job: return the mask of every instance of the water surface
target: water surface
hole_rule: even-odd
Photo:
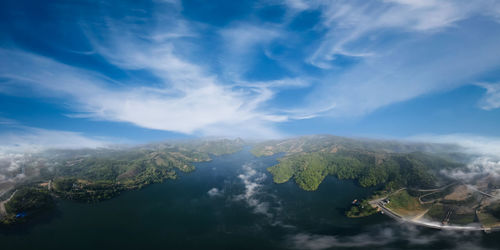
[[[324,249],[332,248],[378,249],[468,249],[475,247],[498,249],[500,245],[499,234],[469,233],[441,231],[400,224],[382,215],[375,215],[367,218],[349,219],[343,215],[353,199],[367,197],[371,191],[360,187],[352,181],[339,180],[332,177],[327,177],[316,192],[301,191],[293,182],[274,184],[266,168],[277,163],[276,156],[257,158],[245,150],[238,153],[214,158],[212,162],[198,163],[196,172],[180,175],[179,179],[149,186],[141,190],[127,192],[111,200],[93,204],[85,204],[68,201],[59,201],[55,212],[27,225],[0,231],[0,249],[94,249],[98,248],[139,249]]]

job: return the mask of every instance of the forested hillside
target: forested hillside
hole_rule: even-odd
[[[412,187],[431,188],[444,181],[444,177],[439,174],[440,170],[463,167],[463,164],[453,161],[451,155],[446,152],[452,152],[448,145],[418,144],[398,144],[394,142],[356,140],[332,136],[311,136],[282,141],[267,142],[256,146],[252,152],[258,156],[284,152],[285,156],[279,160],[279,164],[268,168],[276,183],[283,183],[292,179],[304,190],[316,190],[326,176],[333,175],[340,179],[355,179],[362,187],[368,187],[382,185],[387,189],[392,189],[402,187]],[[427,152],[434,149],[438,152],[443,152],[441,157]]]
[[[126,190],[136,189],[152,183],[159,183],[167,179],[176,179],[179,172],[190,172],[195,170],[193,163],[211,160],[211,155],[220,155],[233,153],[242,150],[246,143],[240,139],[230,140],[224,139],[222,140],[197,140],[167,143],[152,144],[126,148],[110,148],[75,150],[53,150],[27,156],[20,168],[11,174],[28,173],[27,177],[15,187],[18,191],[5,205],[7,214],[0,214],[0,220],[9,223],[15,222],[17,213],[49,207],[47,204],[51,202],[50,195],[66,199],[88,202],[93,202],[111,198]]]

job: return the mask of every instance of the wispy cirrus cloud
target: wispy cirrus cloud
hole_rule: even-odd
[[[326,68],[330,67],[329,61],[335,60],[335,55],[360,56],[373,56],[378,54],[377,48],[373,48],[370,41],[365,39],[372,39],[381,33],[390,32],[413,32],[420,33],[437,32],[453,26],[458,22],[474,16],[496,16],[500,5],[494,1],[487,0],[474,2],[466,1],[436,1],[432,0],[418,1],[396,0],[370,1],[320,1],[288,1],[289,6],[294,9],[304,10],[315,9],[320,10],[322,14],[321,24],[316,28],[328,30],[319,46],[309,59],[310,63],[319,67]],[[366,40],[360,44],[360,40]]]
[[[277,85],[283,86],[283,80],[276,85],[272,82],[266,83],[246,84],[236,75],[223,79],[217,74],[212,73],[209,66],[193,62],[188,53],[182,53],[193,48],[187,39],[199,36],[198,29],[207,29],[197,24],[190,23],[181,16],[179,3],[174,2],[175,8],[160,8],[167,12],[157,11],[146,17],[126,16],[122,21],[105,14],[95,22],[82,21],[79,25],[96,54],[123,71],[143,71],[153,75],[156,79],[117,81],[99,72],[66,64],[48,57],[42,56],[16,48],[2,49],[0,54],[11,61],[1,61],[0,76],[8,80],[1,92],[8,93],[26,94],[26,89],[36,95],[60,98],[76,112],[72,117],[87,118],[130,123],[144,128],[171,131],[189,134],[209,135],[275,137],[281,134],[273,128],[273,123],[287,120],[286,116],[263,111],[260,106],[273,97]],[[234,54],[240,50],[242,54],[254,45],[277,36],[277,32],[256,27],[239,28],[222,31],[222,36],[231,41],[227,46]],[[255,36],[256,31],[263,36]],[[169,6],[173,3],[163,3]]]
[[[352,1],[293,0],[284,2],[270,1],[259,2],[252,11],[260,11],[268,5],[285,7],[285,18],[267,20],[255,12],[219,26],[187,17],[182,1],[155,1],[149,5],[116,5],[117,11],[110,11],[106,2],[96,2],[97,10],[85,12],[74,23],[62,24],[61,28],[81,32],[86,44],[74,49],[59,41],[52,44],[55,49],[83,57],[97,58],[127,77],[118,78],[104,69],[86,66],[20,46],[3,44],[0,53],[6,59],[0,62],[1,92],[7,94],[56,98],[74,111],[73,117],[130,123],[143,128],[172,131],[186,134],[273,137],[283,135],[275,128],[277,123],[319,117],[334,119],[363,116],[383,107],[433,93],[445,91],[476,82],[482,74],[500,67],[499,4],[495,1],[408,1],[404,0]],[[481,108],[492,109],[497,106],[495,85],[485,87],[488,91]],[[317,15],[308,28],[292,28],[304,21],[303,13]],[[264,82],[248,76],[249,72],[263,72]]]
[[[308,96],[307,104],[302,106],[300,110],[310,110],[309,115],[301,116],[307,118],[319,116],[348,117],[365,115],[385,106],[419,97],[423,95],[445,91],[469,84],[473,84],[480,75],[500,67],[500,41],[496,34],[499,32],[497,14],[500,5],[496,2],[487,0],[472,3],[468,1],[305,1],[308,10],[321,11],[321,21],[315,28],[323,33],[318,45],[305,61],[328,72],[317,81],[321,82]],[[346,59],[352,61],[353,65],[344,68],[343,63]],[[295,8],[293,4],[289,8]]]
[[[146,88],[140,87],[125,87],[117,89],[112,87],[113,81],[99,74],[65,65],[53,60],[24,52],[9,50],[0,50],[0,54],[5,57],[12,58],[10,62],[2,64],[0,75],[5,78],[13,79],[17,88],[21,84],[30,89],[35,89],[37,93],[51,97],[63,98],[83,117],[88,117],[112,121],[129,122],[145,128],[173,131],[185,133],[197,133],[212,135],[211,132],[222,132],[226,129],[226,136],[233,126],[238,129],[238,133],[254,133],[273,137],[277,133],[263,123],[274,121],[275,117],[269,117],[257,111],[258,105],[265,100],[268,94],[256,91],[234,90],[229,87],[218,84],[210,77],[197,76],[193,73],[185,77],[177,76],[190,83],[185,85],[181,84],[181,80],[174,83],[180,87],[171,86]],[[176,66],[175,74],[180,74],[183,70],[177,71],[178,67],[188,71],[192,65],[179,61]]]
[[[42,151],[48,149],[68,149],[95,148],[106,147],[112,144],[120,142],[115,138],[98,138],[85,136],[84,134],[77,132],[58,130],[45,129],[33,127],[25,126],[16,122],[12,122],[8,124],[2,124],[3,129],[10,126],[10,129],[0,132],[0,159],[3,153],[16,153],[33,153]]]
[[[480,107],[485,110],[490,110],[500,108],[500,83],[478,83],[477,85],[486,89],[486,93],[484,97],[480,101]]]
[[[257,25],[249,23],[240,23],[221,30],[220,33],[224,46],[222,57],[228,67],[225,74],[237,79],[246,72],[251,65],[256,50],[261,50],[261,46],[265,47],[275,39],[287,37],[285,35],[286,31],[278,27],[270,25],[266,25],[267,27]]]

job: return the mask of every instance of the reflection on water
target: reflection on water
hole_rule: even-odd
[[[125,193],[115,199],[95,204],[86,204],[64,201],[60,201],[56,212],[29,224],[0,233],[1,249],[80,249],[103,248],[137,249],[146,248],[175,249],[326,249],[330,248],[389,249],[409,248],[414,249],[468,249],[479,247],[495,249],[498,244],[498,233],[493,234],[441,231],[400,224],[382,215],[377,215],[366,218],[350,219],[343,215],[354,198],[362,198],[369,195],[370,190],[361,188],[351,181],[341,181],[329,176],[315,193],[301,190],[292,182],[278,185],[272,183],[272,179],[265,169],[277,162],[275,157],[255,158],[247,150],[233,155],[217,157],[211,162],[198,164],[195,172],[181,175],[178,180],[152,185],[140,190]]]

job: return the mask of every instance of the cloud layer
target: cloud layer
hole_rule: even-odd
[[[113,143],[119,143],[120,141],[115,138],[107,138],[103,137],[99,138],[93,138],[77,132],[56,130],[52,130],[26,126],[16,121],[4,119],[0,119],[0,128],[4,131],[0,131],[0,160],[6,158],[10,155],[20,156],[18,152],[30,153],[34,153],[42,151],[46,149],[68,149],[91,148],[107,147]]]
[[[471,232],[449,231],[445,230],[435,231],[429,234],[417,227],[410,225],[393,223],[388,225],[388,224],[369,227],[367,231],[357,234],[349,236],[341,235],[326,235],[322,234],[298,233],[290,236],[287,240],[289,247],[295,249],[305,249],[316,250],[342,248],[357,249],[375,248],[380,249],[387,249],[410,248],[422,249],[431,247],[438,242],[444,245],[439,248],[446,249],[490,249],[481,246],[480,237],[481,232]]]

